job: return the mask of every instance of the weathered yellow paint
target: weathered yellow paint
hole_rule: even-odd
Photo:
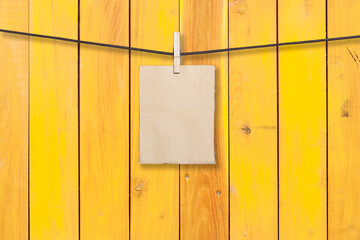
[[[359,109],[360,101],[360,78],[359,71],[360,61],[359,57],[360,44],[359,40],[353,40],[349,41],[345,41],[329,43],[328,50],[328,75],[329,122],[328,139],[329,143],[328,162],[328,182],[329,186],[328,190],[329,214],[329,240],[347,240],[360,239],[360,154],[360,113]],[[338,0],[329,0],[328,11],[328,37],[334,37],[352,35],[358,35],[360,31],[358,26],[360,2],[355,0],[342,1]]]
[[[128,239],[129,233],[129,100],[129,55],[128,51],[81,45],[80,52],[80,176],[80,212],[80,233],[81,239]],[[129,35],[129,4],[128,0],[96,0],[81,0],[80,5],[81,9],[80,36],[81,40],[123,45],[128,45]]]
[[[280,240],[287,239],[308,239],[325,240],[327,236],[326,231],[326,106],[326,52],[325,43],[280,47],[279,52],[279,189],[279,221],[279,234]],[[325,1],[279,0],[279,42],[294,41],[321,38],[325,38]]]
[[[138,161],[139,156],[138,152],[139,138],[139,114],[138,71],[140,65],[171,65],[173,62],[171,57],[162,56],[144,53],[132,52],[131,57],[131,167],[131,240],[138,240],[148,239],[165,240],[169,239],[176,240],[179,236],[179,165],[140,165]],[[179,4],[178,0],[139,0],[131,2],[131,46],[168,51],[172,51],[173,47],[173,32],[179,31]]]
[[[234,52],[230,53],[229,64],[230,68],[229,89],[230,133],[230,239],[261,239],[275,240],[278,236],[277,216],[278,212],[277,193],[277,73],[276,48]],[[229,45],[233,47],[272,43],[276,42],[276,1],[261,0],[245,2],[232,0],[229,6]]]
[[[77,66],[77,44],[49,40],[31,39],[30,44],[30,145],[30,239],[78,239],[78,154],[77,81],[78,77]],[[39,0],[30,0],[30,32],[60,36],[77,39],[77,19],[78,15],[77,0],[70,0],[66,1],[58,0],[45,1]]]
[[[28,235],[28,37],[16,36],[8,34],[0,33],[0,239],[9,239],[20,240],[27,239]],[[28,32],[28,0],[15,1],[11,0],[0,0],[0,28],[8,28],[20,31]]]
[[[215,106],[215,145],[216,165],[182,165],[180,173],[180,221],[180,232],[181,239],[205,239],[224,240],[229,238],[228,228],[229,230],[228,193],[228,53],[220,53],[218,54],[206,55],[182,58],[183,64],[213,65],[216,67]],[[182,48],[183,52],[190,51],[216,49],[214,48],[228,48],[228,2],[224,0],[205,1],[203,0],[180,0],[180,20]],[[184,178],[187,175],[189,179]]]

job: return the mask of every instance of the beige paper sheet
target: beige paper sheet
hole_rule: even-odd
[[[140,66],[139,73],[140,122],[139,143],[139,162],[142,164],[215,164],[214,133],[215,91],[215,67],[207,65],[181,65],[179,74],[173,74],[173,66]]]

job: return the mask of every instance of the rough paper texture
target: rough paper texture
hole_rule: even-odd
[[[173,66],[140,66],[139,73],[140,120],[139,151],[139,163],[145,164],[215,164],[214,137],[215,86],[215,67],[206,65],[181,65],[179,74],[173,74]]]

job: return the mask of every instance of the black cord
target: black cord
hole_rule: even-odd
[[[299,41],[289,42],[277,43],[271,44],[257,45],[241,47],[231,48],[220,49],[203,51],[188,52],[184,52],[180,54],[182,55],[190,55],[205,54],[222,52],[226,52],[244,50],[252,49],[265,48],[281,46],[292,45],[307,44],[311,43],[328,42],[335,41],[352,39],[356,39],[360,38],[360,35],[350,35],[352,36],[337,37],[333,38],[329,38],[310,40]]]
[[[319,39],[299,41],[278,43],[271,44],[257,45],[240,47],[219,49],[202,51],[187,52],[183,52],[180,54],[184,56],[188,55],[192,55],[207,54],[225,52],[244,50],[253,49],[275,47],[279,46],[294,45],[314,43],[336,41],[343,40],[356,39],[360,38],[360,35],[352,35],[349,36]],[[107,44],[87,41],[78,40],[74,39],[45,35],[29,33],[23,32],[0,29],[0,32],[3,32],[13,34],[50,39],[63,41],[83,44],[114,48],[128,50],[143,52],[158,54],[165,55],[173,55],[173,52],[170,52],[139,48],[111,44]]]
[[[87,41],[83,41],[74,39],[45,35],[29,33],[23,32],[0,29],[0,32],[8,33],[12,34],[23,35],[33,37],[37,37],[41,38],[57,40],[69,42],[84,44],[91,45],[120,49],[137,51],[157,54],[168,55],[173,55],[173,53],[171,52],[167,52],[154,50],[139,48],[117,45],[100,43]]]

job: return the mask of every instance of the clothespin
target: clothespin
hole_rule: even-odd
[[[174,32],[174,64],[173,73],[175,74],[179,74],[180,72],[180,63],[181,65],[180,58],[181,51],[180,44],[180,32]]]

